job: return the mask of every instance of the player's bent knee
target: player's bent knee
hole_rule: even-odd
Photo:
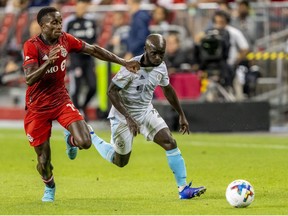
[[[128,161],[119,161],[116,163],[114,164],[121,168],[125,167],[128,163]]]
[[[82,144],[81,147],[83,149],[89,149],[90,148],[92,143],[91,144],[91,139],[90,142],[88,141]]]
[[[92,142],[90,137],[85,138],[81,137],[83,138],[78,138],[76,141],[78,146],[80,147],[78,148],[85,149],[89,149],[91,146]]]
[[[166,145],[166,147],[167,145],[166,150],[171,150],[177,148],[176,142],[174,143],[170,143]]]
[[[131,152],[129,152],[129,153],[125,155],[121,155],[116,153],[114,157],[113,162],[114,164],[121,168],[126,166],[128,164]]]
[[[169,138],[168,138],[162,141],[161,147],[162,146],[165,150],[171,150],[176,148],[177,146],[176,140],[171,137]]]
[[[168,144],[169,145],[176,147],[177,146],[175,138],[174,140],[173,137],[170,136],[166,138],[164,142]]]

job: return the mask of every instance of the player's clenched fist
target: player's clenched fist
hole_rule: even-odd
[[[54,47],[50,50],[48,58],[49,64],[54,64],[54,63],[59,57],[58,53],[60,52],[60,46],[56,46]]]
[[[179,115],[179,120],[180,128],[179,132],[183,134],[188,133],[189,135],[189,124],[185,116],[181,115]]]
[[[137,61],[133,60],[129,60],[127,61],[126,62],[125,67],[131,72],[136,73],[140,68],[140,63]]]
[[[127,118],[126,119],[129,129],[133,135],[133,136],[137,136],[140,132],[140,130],[139,126],[135,120],[131,117],[130,116]]]

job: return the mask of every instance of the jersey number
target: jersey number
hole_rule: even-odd
[[[69,107],[73,110],[71,111],[77,111],[79,114],[80,116],[81,114],[78,109],[75,109],[77,108],[73,105],[75,104],[69,103],[65,105],[67,106],[65,107]]]

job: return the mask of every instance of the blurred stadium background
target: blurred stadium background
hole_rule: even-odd
[[[287,132],[288,122],[288,43],[287,39],[288,33],[287,27],[288,23],[288,1],[249,1],[250,6],[249,13],[249,23],[248,28],[254,30],[254,38],[249,48],[249,52],[246,56],[248,61],[254,66],[259,74],[251,84],[252,94],[244,93],[244,98],[238,99],[226,89],[217,86],[218,96],[215,100],[209,101],[205,96],[208,90],[207,85],[211,81],[189,62],[184,62],[170,74],[171,81],[182,103],[193,131],[212,132],[265,131]],[[38,11],[42,6],[52,4],[60,9],[64,19],[75,11],[75,1],[23,1],[9,0],[1,1],[0,16],[0,119],[2,127],[13,127],[18,124],[22,128],[22,121],[25,113],[24,106],[25,92],[26,86],[21,66],[22,62],[22,43],[29,38],[30,30],[34,28],[32,24]],[[204,30],[211,20],[214,12],[220,8],[222,3],[228,5],[232,19],[237,16],[238,1],[194,1],[158,1],[158,5],[162,5],[167,9],[168,14],[165,27],[154,22],[149,27],[151,31],[165,34],[176,33],[179,38],[181,49],[187,52],[193,49],[199,33]],[[92,1],[88,12],[94,15],[97,26],[97,44],[118,53],[116,49],[111,48],[111,38],[116,27],[114,15],[119,12],[126,18],[122,24],[123,31],[129,31],[129,9],[125,2],[120,0],[112,1]],[[113,75],[118,70],[120,66],[95,60],[96,62],[97,92],[87,111],[87,116],[90,122],[96,126],[107,129],[107,123],[105,119],[110,105],[106,95],[107,87]],[[177,130],[177,117],[163,98],[161,91],[156,90],[154,103],[173,130]],[[143,1],[141,8],[153,14],[157,6],[154,1]],[[81,99],[85,94],[85,88],[81,95]],[[69,80],[67,75],[67,85]]]

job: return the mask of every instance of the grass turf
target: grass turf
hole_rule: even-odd
[[[146,142],[142,136],[138,136],[135,140],[129,165],[124,168],[119,168],[102,159],[93,146],[88,150],[82,150],[74,161],[70,161],[66,156],[64,139],[60,130],[54,130],[51,140],[52,154],[52,161],[54,168],[54,174],[57,186],[55,203],[42,203],[41,198],[43,194],[44,186],[39,175],[36,170],[36,155],[28,143],[23,130],[19,129],[0,129],[1,146],[0,167],[0,214],[30,214],[107,214],[134,214],[175,214],[179,215],[202,214],[233,215],[256,214],[260,215],[271,214],[288,214],[288,141],[287,136],[280,136],[268,134],[192,134],[188,135],[174,134],[187,166],[187,180],[192,180],[195,186],[203,185],[207,187],[206,194],[191,200],[179,200],[173,174],[168,167],[165,152],[159,147],[151,142]],[[225,190],[229,183],[236,179],[246,179],[255,187],[255,201],[247,208],[239,209],[231,207],[225,199]],[[109,142],[111,132],[95,132]]]

